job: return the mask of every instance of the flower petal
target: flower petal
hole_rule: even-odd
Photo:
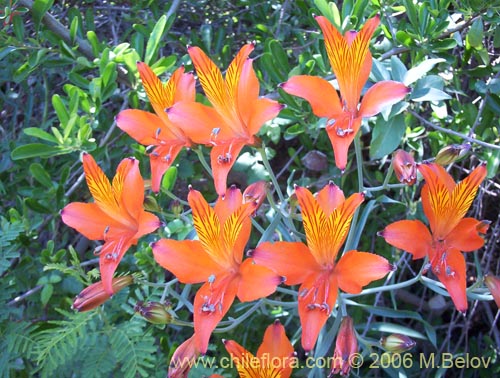
[[[144,182],[139,170],[139,162],[134,158],[127,158],[122,160],[118,166],[112,183],[112,187],[115,197],[121,204],[120,208],[124,209],[128,215],[130,224],[136,226],[138,218],[143,210],[144,194]]]
[[[302,328],[302,347],[307,353],[313,348],[317,340],[319,333],[326,322],[335,304],[338,293],[338,288],[334,275],[327,271],[320,273],[314,273],[309,276],[299,288],[299,292],[298,307],[300,320]]]
[[[485,234],[488,228],[488,223],[471,218],[463,218],[458,224],[446,237],[446,241],[448,245],[460,251],[467,252],[476,250],[480,248],[484,245],[484,239],[478,234]]]
[[[358,115],[361,117],[370,117],[377,114],[386,107],[394,104],[402,100],[410,91],[410,89],[401,83],[393,81],[383,81],[375,84],[367,91],[362,100]]]
[[[326,130],[334,151],[335,161],[336,166],[342,171],[347,167],[348,152],[349,148],[353,141],[361,125],[362,119],[361,117],[353,118],[352,114],[346,112],[334,120],[335,121],[332,126],[327,126]]]
[[[349,111],[356,111],[358,104],[362,88],[367,80],[369,72],[371,68],[371,59],[368,61],[367,57],[370,57],[369,44],[372,36],[379,23],[379,18],[377,16],[367,21],[362,29],[354,38],[350,44],[330,22],[323,16],[317,16],[316,20],[322,30],[325,40],[325,45],[328,56],[339,85],[342,98],[345,102]]]
[[[211,166],[213,174],[215,188],[218,195],[225,195],[227,184],[227,177],[238,156],[245,145],[247,141],[238,141],[236,140],[229,143],[219,144],[212,147],[211,154]]]
[[[109,238],[104,244],[100,251],[99,260],[99,268],[104,289],[108,294],[113,295],[114,292],[112,282],[114,273],[127,250],[130,248],[133,243],[130,236],[126,234],[121,237],[115,238]]]
[[[233,185],[227,189],[224,195],[219,197],[216,202],[214,206],[214,210],[219,218],[221,224],[224,224],[227,219],[242,205],[243,201],[243,197],[240,189]]]
[[[285,92],[303,98],[309,102],[315,115],[319,117],[324,117],[333,118],[342,113],[342,106],[336,90],[329,82],[322,78],[316,76],[302,75],[294,76],[280,86]]]
[[[251,301],[266,297],[273,293],[278,285],[282,282],[282,277],[276,274],[275,272],[264,266],[254,264],[251,259],[246,259],[240,266],[239,272],[241,276],[238,288],[237,297],[243,302]]]
[[[353,294],[357,294],[361,292],[363,287],[374,281],[384,277],[388,273],[394,269],[385,258],[372,253],[353,251],[349,251],[342,256],[335,267],[335,273],[339,287],[344,291]]]
[[[233,135],[232,130],[226,126],[224,121],[214,109],[200,103],[183,101],[175,104],[166,111],[168,118],[173,124],[182,125],[182,130],[189,139],[195,143],[200,144],[212,144],[220,140],[225,140],[230,139]]]
[[[252,252],[251,256],[255,263],[265,266],[273,270],[279,275],[284,277],[286,285],[293,285],[302,283],[307,276],[320,269],[320,267],[305,244],[298,242],[277,242],[273,243],[267,242],[262,242]]]
[[[160,143],[160,138],[163,140],[176,140],[176,136],[166,127],[164,121],[155,114],[140,110],[134,109],[129,109],[121,111],[117,116],[116,119],[117,126],[138,142],[147,146],[152,145],[156,145]]]
[[[257,357],[262,358],[267,358],[267,359],[275,357],[280,361],[282,366],[278,366],[281,370],[280,378],[286,378],[290,377],[292,370],[291,364],[294,353],[294,349],[290,341],[286,335],[284,326],[279,321],[275,321],[272,325],[268,326],[265,332],[262,343],[257,352]]]
[[[451,248],[447,250],[446,259],[447,269],[441,269],[437,273],[433,266],[433,271],[441,282],[445,286],[453,301],[457,310],[463,313],[467,310],[468,306],[466,292],[466,265],[464,257],[462,253],[455,249]]]
[[[199,352],[196,347],[194,334],[188,339],[181,344],[176,350],[172,356],[168,369],[168,378],[185,378],[188,374],[190,370],[195,364],[195,362],[200,353]]]
[[[181,241],[169,239],[161,239],[152,245],[153,255],[157,263],[174,274],[178,278],[180,282],[188,284],[207,282],[211,276],[217,277],[223,268],[214,261],[209,254],[204,251],[199,241],[187,240]]]
[[[227,256],[228,260],[231,260],[238,264],[242,262],[245,247],[249,240],[251,229],[251,221],[250,217],[254,212],[256,208],[256,203],[247,203],[245,204],[241,204],[226,220],[223,225],[223,238],[225,250],[233,256]]]
[[[90,240],[103,240],[104,238],[105,230],[111,227],[115,229],[119,228],[123,228],[123,225],[105,213],[94,203],[86,203],[74,202],[67,205],[61,212],[62,219],[65,224],[73,228]]]
[[[327,217],[346,200],[343,191],[331,181],[322,189],[317,193],[316,199],[321,208],[324,212]]]
[[[136,233],[133,239],[137,239],[141,237],[154,231],[160,227],[161,223],[157,216],[151,213],[144,211],[142,211],[138,219],[138,228]]]
[[[227,312],[234,301],[238,287],[238,278],[234,275],[228,275],[222,278],[217,277],[214,282],[207,282],[199,289],[195,297],[194,304],[194,327],[195,331],[196,345],[202,354],[206,353],[210,336],[217,325]]]
[[[247,107],[249,110],[249,114],[247,115],[246,122],[247,132],[249,136],[253,136],[259,132],[264,123],[276,117],[283,108],[284,106],[276,101],[265,98],[259,98],[252,102],[250,106],[248,106],[248,99],[247,102]]]
[[[413,259],[419,259],[428,255],[432,244],[432,237],[427,227],[420,220],[400,220],[389,225],[382,231],[378,235],[383,237],[386,241],[386,242],[395,247],[413,254]]]

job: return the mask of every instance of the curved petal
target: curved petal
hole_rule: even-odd
[[[227,219],[243,204],[243,197],[240,189],[233,185],[227,189],[224,195],[219,197],[214,205],[214,209],[221,223],[224,224]]]
[[[223,268],[214,261],[203,249],[199,241],[186,240],[182,241],[167,239],[161,239],[152,245],[153,256],[156,262],[164,268],[170,271],[183,283],[189,284],[205,282],[209,281],[210,276],[216,278]]]
[[[338,293],[338,289],[335,277],[331,272],[325,271],[324,272],[311,274],[299,288],[298,307],[302,330],[302,347],[307,352],[313,348],[317,340],[319,333],[326,322],[335,304]]]
[[[223,241],[227,252],[232,255],[232,262],[240,264],[243,258],[244,249],[248,242],[251,230],[251,221],[250,217],[254,212],[256,208],[256,203],[247,203],[245,204],[241,204],[226,220],[223,225]],[[229,255],[227,260],[231,259]]]
[[[260,364],[256,361],[255,356],[239,344],[232,340],[223,340],[224,345],[227,351],[230,355],[232,360],[236,367],[240,376],[246,376],[242,374],[246,374],[250,377],[252,377],[251,373],[252,374],[258,374],[258,372],[252,371],[254,364],[257,370]],[[209,377],[213,378],[213,376]]]
[[[124,255],[133,243],[128,235],[124,235],[123,237],[110,239],[106,241],[100,251],[99,260],[99,267],[104,290],[110,295],[114,294],[112,283],[114,273]]]
[[[353,251],[349,251],[342,256],[335,267],[335,274],[337,278],[338,286],[345,292],[353,294],[357,294],[361,292],[363,287],[374,281],[384,277],[388,273],[393,270],[392,265],[384,258],[373,253]]]
[[[331,181],[327,185],[317,193],[316,199],[321,208],[324,212],[327,217],[346,200],[343,191]]]
[[[249,120],[252,115],[252,107],[248,105],[259,97],[259,82],[257,77],[253,68],[253,60],[248,58],[241,64],[241,71],[236,82],[233,77],[231,77],[229,69],[226,75],[226,83],[233,88],[232,93],[234,97],[234,102],[237,107],[239,116],[248,129]]]
[[[248,59],[250,53],[254,50],[255,46],[252,42],[243,46],[229,65],[226,72],[225,81],[229,92],[233,99],[237,98],[239,94],[248,94],[250,99],[254,96],[258,96],[258,84],[256,85],[256,75],[252,76],[250,71],[253,71],[252,66],[252,61]]]
[[[451,232],[446,237],[446,241],[448,245],[460,251],[468,252],[476,250],[480,248],[484,245],[484,239],[478,234],[486,234],[489,224],[483,221],[480,221],[473,218],[463,218]]]
[[[135,241],[136,240],[143,236],[153,232],[160,227],[161,223],[157,216],[151,213],[144,211],[142,211],[139,216],[138,221],[138,229],[134,237]]]
[[[184,378],[188,375],[190,370],[195,364],[196,359],[199,355],[199,352],[196,347],[195,343],[195,339],[194,335],[185,341],[177,348],[172,356],[168,369],[168,378]]]
[[[112,218],[119,219],[123,216],[113,192],[110,181],[105,175],[101,168],[97,164],[92,156],[87,153],[83,153],[82,157],[83,161],[83,166],[88,187],[93,197],[96,204],[106,213]]]
[[[199,81],[204,91],[206,96],[217,111],[226,121],[229,126],[233,128],[233,125],[238,124],[239,118],[236,112],[234,100],[231,95],[228,86],[224,80],[221,71],[214,63],[200,48],[190,46],[188,49],[188,53],[193,61]],[[235,59],[237,62],[238,56]]]
[[[225,195],[227,184],[227,177],[238,156],[245,145],[247,141],[239,141],[235,140],[235,141],[214,146],[211,151],[211,165],[215,188],[218,195]]]
[[[451,297],[454,304],[458,311],[463,313],[467,310],[468,306],[466,292],[466,265],[464,257],[458,250],[452,249],[450,248],[447,252],[445,259],[445,265],[447,265],[446,269],[440,269],[437,273],[433,266],[433,271],[446,288]]]
[[[73,228],[90,240],[104,240],[105,231],[111,227],[114,228],[123,228],[123,225],[103,212],[96,203],[89,203],[73,202],[64,207],[61,211],[61,216],[64,223]]]
[[[262,242],[252,252],[251,256],[255,263],[265,266],[273,270],[279,275],[285,278],[286,285],[295,285],[303,282],[307,276],[320,269],[320,267],[305,244],[298,242],[277,242],[273,243],[267,242]]]
[[[264,123],[276,117],[283,108],[285,106],[275,101],[270,99],[264,98],[259,98],[252,102],[250,107],[247,105],[249,112],[246,119],[246,131],[249,137],[254,135],[258,133]],[[248,105],[248,99],[247,102]]]
[[[156,147],[150,155],[151,177],[151,187],[154,193],[158,193],[160,189],[162,178],[164,174],[172,164],[184,146],[181,144],[176,144],[174,143],[169,145],[163,145]]]
[[[361,125],[362,119],[361,117],[352,118],[354,117],[351,113],[345,113],[338,118],[337,118],[331,126],[327,126],[326,130],[334,151],[335,161],[336,166],[342,171],[346,169],[349,148],[353,141]]]
[[[410,89],[401,83],[393,81],[383,81],[375,84],[367,91],[362,100],[358,115],[361,117],[370,117],[377,114],[386,107],[394,104],[402,100],[410,91]]]
[[[120,112],[116,117],[117,126],[138,142],[146,146],[159,144],[159,138],[161,134],[162,139],[176,139],[176,136],[166,127],[162,119],[155,114],[136,109],[128,109]]]
[[[292,361],[291,359],[294,354],[294,349],[290,341],[286,335],[284,326],[279,321],[275,321],[272,325],[268,326],[265,332],[262,343],[257,352],[257,357],[262,358],[270,358],[274,357],[279,358],[279,360],[283,366],[278,366],[281,370],[280,378],[287,378],[291,376],[292,368],[290,365]]]
[[[280,86],[285,92],[302,98],[306,100],[310,103],[313,112],[316,116],[321,117],[335,118],[337,115],[342,113],[342,105],[336,90],[329,82],[322,78],[316,76],[302,75],[294,76]]]
[[[243,302],[251,301],[266,297],[273,293],[278,285],[283,281],[281,276],[277,275],[275,272],[264,266],[254,264],[251,259],[246,259],[240,266],[239,272],[240,274],[240,279],[238,288],[237,297]]]
[[[225,140],[230,139],[233,135],[232,130],[226,126],[225,122],[213,108],[196,102],[184,102],[177,103],[167,110],[168,119],[174,124],[181,128],[185,135],[193,142],[199,144],[212,144],[220,140]]]
[[[175,70],[166,85],[166,91],[173,94],[172,104],[181,101],[195,101],[196,96],[195,81],[194,76],[192,72],[185,73],[184,65]]]
[[[377,234],[386,240],[386,242],[395,247],[413,254],[413,259],[419,259],[428,255],[432,244],[432,236],[426,226],[421,221],[415,220],[400,220],[389,225],[383,230]]]
[[[238,280],[236,276],[232,275],[227,275],[218,281],[218,277],[214,282],[207,282],[199,289],[195,297],[194,304],[194,324],[196,345],[202,354],[206,354],[210,336],[217,325],[227,312],[234,301],[238,287]]]
[[[116,173],[113,179],[112,186],[115,198],[120,202],[121,206],[129,216],[130,224],[137,225],[138,218],[143,210],[144,194],[144,182],[139,170],[139,162],[134,158],[126,158],[121,161],[117,168]]]

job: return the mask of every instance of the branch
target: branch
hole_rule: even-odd
[[[86,40],[76,36],[74,42],[71,37],[69,30],[63,25],[53,16],[50,13],[46,12],[42,19],[43,24],[51,31],[60,37],[65,42],[70,45],[74,43],[78,46],[77,50],[88,59],[92,61],[96,58],[93,53],[92,47]],[[128,78],[126,70],[122,66],[117,66],[118,74],[118,81],[126,86],[131,87],[131,84]],[[19,0],[19,4],[20,4],[27,8],[32,12],[33,10],[33,1],[29,0]]]

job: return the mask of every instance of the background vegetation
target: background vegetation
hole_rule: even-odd
[[[411,279],[422,266],[376,237],[376,232],[396,219],[421,217],[418,186],[401,188],[393,177],[386,182],[391,153],[398,147],[413,152],[417,162],[434,157],[441,148],[453,144],[471,143],[469,154],[449,170],[458,181],[481,161],[487,162],[489,174],[473,206],[473,216],[491,221],[484,248],[468,256],[468,286],[476,286],[466,317],[455,311],[450,299],[424,283],[394,291],[361,296],[349,309],[359,335],[367,341],[364,353],[383,351],[369,344],[389,332],[407,333],[418,341],[411,356],[445,352],[493,357],[491,368],[450,370],[435,368],[368,369],[369,361],[354,376],[439,376],[490,377],[500,374],[498,310],[481,281],[484,273],[500,275],[499,217],[500,109],[500,4],[495,1],[467,0],[436,0],[416,1],[366,0],[329,3],[325,0],[271,1],[50,1],[3,1],[0,13],[0,302],[0,377],[58,377],[165,376],[172,351],[193,332],[188,327],[151,325],[133,311],[139,300],[170,300],[179,319],[189,320],[194,288],[180,284],[154,262],[148,244],[160,235],[145,237],[123,260],[118,271],[133,273],[137,281],[97,310],[77,314],[70,308],[75,295],[98,278],[97,258],[91,253],[96,246],[62,223],[59,212],[68,202],[89,200],[79,156],[82,151],[90,151],[110,177],[123,157],[133,155],[140,161],[143,177],[149,177],[149,164],[144,148],[118,129],[113,119],[121,109],[149,107],[134,64],[141,59],[165,77],[182,63],[193,69],[185,48],[188,44],[200,46],[222,67],[226,67],[240,47],[248,41],[256,40],[255,64],[264,94],[288,105],[279,117],[260,131],[272,168],[283,192],[292,194],[294,183],[320,188],[331,178],[348,194],[358,190],[360,176],[366,188],[384,187],[367,193],[368,219],[358,249],[375,251],[396,262],[398,269],[390,284]],[[413,88],[408,100],[363,126],[361,141],[362,176],[352,164],[343,175],[334,167],[332,148],[324,131],[324,121],[313,116],[307,103],[278,89],[278,84],[299,73],[332,77],[322,38],[312,14],[324,14],[342,30],[358,29],[369,16],[380,14],[382,24],[372,42],[372,82],[391,78],[403,82]],[[172,194],[184,200],[188,183],[205,193],[207,199],[216,199],[212,184],[193,151],[183,151],[164,181],[161,194],[148,196],[146,205],[166,222],[161,236],[181,239],[191,232],[191,223],[172,206]],[[278,315],[301,358],[299,324],[295,308],[274,305],[272,301],[262,300],[245,321],[221,324],[228,330],[213,336],[209,356],[225,356],[220,338],[234,339],[255,353],[265,328]],[[228,179],[244,189],[250,182],[270,178],[258,154],[247,148]],[[317,355],[332,355],[331,319],[316,349]],[[271,206],[266,202],[255,218],[270,235],[278,225],[271,225],[267,215]],[[325,370],[295,370],[293,377],[325,376]],[[234,305],[229,315],[235,319],[256,304]],[[283,290],[272,298],[285,303],[293,298]],[[198,368],[189,376],[201,377],[217,370]],[[255,246],[262,235],[255,231],[251,245]],[[218,371],[226,376],[236,376],[236,371]]]

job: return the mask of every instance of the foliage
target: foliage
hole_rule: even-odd
[[[219,67],[226,67],[244,43],[257,41],[252,55],[263,95],[286,105],[277,118],[263,126],[259,134],[264,148],[245,147],[227,181],[242,188],[261,179],[274,182],[266,201],[253,219],[254,226],[248,249],[264,241],[305,241],[294,193],[294,184],[320,189],[331,179],[347,194],[364,191],[367,199],[355,217],[345,248],[376,252],[396,264],[399,270],[365,289],[359,297],[345,293],[340,297],[354,320],[365,364],[352,374],[359,376],[440,376],[457,373],[458,368],[418,367],[419,355],[491,356],[491,366],[462,370],[465,377],[493,376],[500,372],[498,311],[482,281],[485,273],[500,275],[499,249],[500,81],[499,75],[500,11],[499,2],[436,0],[403,2],[371,0],[332,2],[324,0],[159,2],[144,0],[134,2],[6,0],[0,6],[0,246],[0,368],[0,377],[65,376],[165,376],[174,350],[190,336],[192,321],[193,299],[199,285],[181,285],[172,274],[155,264],[149,244],[161,237],[183,240],[195,238],[186,190],[189,183],[211,201],[216,199],[211,178],[199,159],[209,160],[209,149],[200,147],[182,151],[163,179],[160,194],[146,193],[145,207],[165,222],[157,234],[144,237],[122,260],[119,271],[134,274],[135,284],[92,312],[78,313],[69,310],[74,296],[99,277],[98,258],[91,253],[96,245],[62,223],[59,213],[68,203],[90,201],[79,157],[83,151],[91,153],[109,178],[121,159],[129,155],[138,159],[143,177],[150,178],[147,150],[116,127],[115,117],[121,110],[132,108],[151,110],[135,62],[146,61],[163,80],[181,65],[194,70],[185,45],[201,46]],[[435,278],[422,275],[423,264],[375,235],[387,225],[399,219],[425,219],[418,186],[403,186],[392,177],[391,155],[398,147],[412,152],[416,162],[434,158],[443,147],[465,143],[472,145],[466,156],[448,168],[458,182],[483,160],[489,173],[471,210],[471,216],[491,222],[483,249],[466,255],[469,311],[465,318],[453,308],[448,294]],[[374,14],[381,15],[381,24],[370,44],[374,62],[368,85],[384,80],[400,81],[413,90],[405,100],[364,121],[343,173],[333,165],[334,155],[325,131],[327,119],[315,117],[308,102],[285,92],[279,85],[299,73],[333,79],[323,38],[313,15],[324,15],[342,31],[357,30]],[[296,288],[281,286],[273,296],[249,303],[235,303],[214,334],[206,359],[226,356],[221,339],[232,339],[256,352],[266,327],[279,317],[301,360],[307,358],[301,350]],[[402,333],[415,339],[418,346],[411,352],[411,366],[384,365],[378,338],[389,333]],[[137,301],[173,302],[172,312],[180,322],[163,327],[147,323],[132,310]],[[331,356],[341,316],[330,316],[312,356]],[[234,377],[236,370],[199,366],[191,371],[191,378],[216,373]],[[296,369],[292,376],[324,377],[328,368]],[[207,103],[199,89],[198,101]]]

